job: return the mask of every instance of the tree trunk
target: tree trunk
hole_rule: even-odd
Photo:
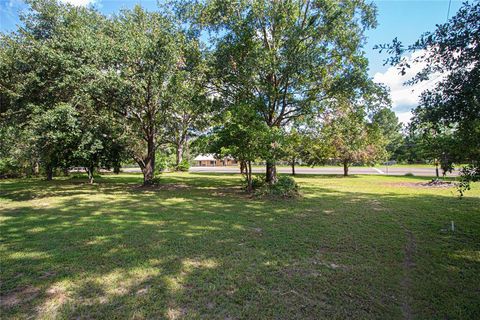
[[[89,182],[89,184],[93,184],[94,182],[94,168],[93,166],[89,166],[87,169],[88,178]]]
[[[33,167],[33,174],[34,176],[38,176],[39,175],[40,169],[39,162],[37,161],[35,161]]]
[[[439,170],[438,163],[436,163],[436,170],[435,168],[436,172],[436,177],[438,181],[439,178]]]
[[[295,174],[295,159],[293,159],[291,163],[292,173],[293,177]]]
[[[241,160],[240,163],[240,173],[243,174],[245,173],[246,175],[246,165],[245,161]]]
[[[114,174],[119,174],[120,172],[120,166],[114,166],[113,170]]]
[[[344,176],[348,176],[348,171],[349,169],[348,162],[343,162],[344,174]]]
[[[270,184],[274,184],[277,182],[277,178],[276,165],[275,161],[267,161],[266,166],[266,182]]]
[[[189,160],[189,163],[191,159],[190,158],[190,151],[189,147],[188,134],[185,137],[184,147],[185,149],[185,156],[188,162]]]
[[[179,166],[183,160],[183,147],[184,147],[182,142],[180,142],[176,147],[176,164],[175,168],[177,171]]]
[[[247,161],[248,165],[244,166],[246,167],[247,183],[247,192],[250,193],[253,191],[252,176],[252,174],[251,161]]]
[[[64,169],[63,167],[63,172],[64,176],[69,176],[69,171],[67,167],[65,167]]]
[[[147,154],[143,162],[144,162],[144,166],[142,170],[144,176],[144,180],[143,185],[149,185],[153,184],[153,180],[155,172],[155,140],[153,135],[152,135],[148,137],[147,146]]]
[[[49,181],[53,180],[53,167],[51,165],[47,165],[46,170],[46,180]]]

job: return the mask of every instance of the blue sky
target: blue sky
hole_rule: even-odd
[[[416,105],[418,95],[421,90],[431,87],[435,82],[423,84],[416,88],[406,88],[401,85],[417,69],[413,68],[412,72],[404,77],[399,76],[395,69],[382,65],[386,56],[373,49],[374,44],[387,43],[396,37],[406,43],[412,43],[424,32],[434,29],[436,24],[446,23],[449,4],[449,0],[375,0],[378,10],[378,27],[365,33],[368,38],[365,50],[370,63],[370,74],[375,80],[387,84],[391,89],[393,101],[393,109],[402,121],[408,121],[410,115],[409,110]],[[156,9],[157,0],[61,0],[78,5],[92,4],[105,14],[113,13],[122,8],[129,8],[138,3],[150,10]],[[25,3],[21,0],[0,0],[0,31],[4,32],[13,31],[19,22],[18,11],[25,9]],[[451,0],[450,17],[455,14],[460,7],[462,2],[458,0]]]

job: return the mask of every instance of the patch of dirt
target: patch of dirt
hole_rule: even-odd
[[[59,304],[63,304],[65,301],[69,299],[68,294],[64,288],[57,286],[51,286],[46,292],[47,295],[50,301],[55,301]]]
[[[39,279],[46,279],[52,277],[56,275],[56,273],[52,271],[44,271],[39,277]]]
[[[397,182],[383,183],[384,186],[389,187],[400,187],[421,188],[447,188],[454,187],[458,184],[457,183],[449,181],[438,181],[434,182],[435,180],[434,181],[426,182],[415,182],[417,183],[411,182]]]
[[[370,207],[373,211],[385,211],[386,209],[379,200],[374,199],[370,199],[369,201]]]
[[[34,299],[39,295],[41,289],[31,286],[26,286],[24,287],[20,287],[0,296],[0,306],[10,308]]]
[[[181,308],[169,307],[167,311],[167,318],[171,320],[174,320],[182,318],[186,315],[187,311],[185,308]]]
[[[138,290],[137,290],[136,294],[139,295],[144,295],[148,293],[150,289],[150,287],[152,286],[149,285],[145,286],[145,287]]]
[[[457,185],[457,183],[449,181],[433,180],[427,183],[423,183],[422,186],[427,187],[442,188],[446,188],[453,187]]]

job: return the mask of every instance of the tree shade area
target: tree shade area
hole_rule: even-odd
[[[0,232],[1,309],[2,319],[31,317],[51,319],[78,318],[133,318],[148,319],[217,318],[308,319],[331,318],[420,318],[474,319],[479,312],[478,295],[480,212],[480,187],[475,184],[469,194],[461,200],[452,199],[451,189],[426,187],[429,178],[364,176],[348,177],[297,175],[297,182],[302,185],[303,198],[295,201],[273,201],[260,198],[252,199],[238,189],[238,175],[166,173],[163,188],[145,190],[138,187],[142,180],[141,175],[132,174],[108,175],[98,179],[96,188],[77,178],[46,181],[31,179],[0,181]]]
[[[376,46],[390,55],[387,62],[403,73],[410,67],[408,53],[425,66],[407,85],[441,77],[434,89],[424,91],[410,124],[401,124],[392,109],[389,89],[369,76],[365,48],[367,30],[376,27],[376,6],[364,0],[233,0],[173,1],[149,11],[139,5],[107,16],[92,6],[76,6],[57,0],[26,0],[28,8],[20,14],[21,23],[13,33],[0,33],[0,317],[7,319],[328,319],[332,318],[443,319],[475,319],[479,315],[480,251],[480,107],[479,102],[480,2],[464,3],[456,15],[409,46],[397,41]],[[389,165],[424,165],[436,170],[432,177],[387,176]],[[338,175],[301,175],[306,166],[333,166],[341,170]],[[195,172],[190,165],[232,167],[215,173]],[[370,167],[375,175],[356,174],[358,167]],[[387,166],[386,175],[378,165]]]

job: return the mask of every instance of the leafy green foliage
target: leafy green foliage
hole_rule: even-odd
[[[450,131],[448,139],[443,139],[445,143],[440,149],[448,150],[448,158],[459,158],[463,161],[470,162],[475,166],[479,166],[480,150],[480,24],[480,2],[474,1],[471,3],[465,2],[455,15],[447,22],[437,26],[434,31],[423,34],[417,42],[406,47],[396,39],[389,45],[377,46],[381,50],[385,50],[393,55],[387,62],[398,66],[402,73],[410,66],[403,55],[408,52],[423,50],[414,61],[422,63],[426,66],[408,82],[412,84],[443,75],[443,79],[439,81],[435,88],[422,93],[420,104],[414,111],[414,118],[413,123],[425,130],[440,133]],[[445,161],[444,169],[452,168]]]
[[[218,117],[220,109],[216,100],[209,95],[207,74],[209,69],[202,45],[196,38],[187,34],[185,41],[180,42],[181,50],[181,68],[175,72],[168,86],[169,96],[168,106],[168,111],[164,113],[165,121],[161,129],[161,141],[167,143],[175,149],[175,161],[171,168],[175,169],[181,166],[189,138],[195,137],[210,126]]]
[[[155,169],[156,173],[160,173],[174,166],[175,160],[171,154],[167,154],[166,152],[158,152],[157,150],[155,165]]]
[[[184,36],[180,33],[169,16],[158,12],[148,12],[137,6],[132,10],[125,10],[119,15],[109,20],[104,29],[104,40],[107,45],[101,53],[104,60],[95,80],[92,84],[92,95],[96,103],[111,111],[113,118],[123,127],[123,131],[128,137],[130,153],[142,170],[146,185],[154,177],[155,167],[155,156],[158,146],[157,140],[160,138],[162,129],[166,121],[165,115],[170,105],[171,93],[168,89],[176,71],[182,68],[182,58],[179,44],[184,40]]]
[[[38,173],[38,158],[31,144],[31,130],[28,128],[21,128],[5,121],[0,121],[0,177],[11,177],[30,176]]]
[[[12,158],[1,157],[0,160],[0,178],[8,178],[19,177],[20,175],[21,169],[16,160]]]
[[[278,198],[295,198],[300,195],[299,190],[299,186],[291,176],[280,175],[276,183],[274,184],[270,184],[264,183],[254,188],[255,195],[258,196]],[[257,182],[253,185],[258,184]]]
[[[283,128],[294,120],[319,111],[322,101],[328,98],[337,90],[343,91],[353,83],[359,88],[368,81],[366,74],[367,60],[363,57],[364,30],[375,25],[375,8],[362,1],[268,1],[264,0],[248,1],[228,1],[210,0],[201,3],[189,2],[178,10],[185,16],[189,17],[192,23],[213,33],[212,41],[215,49],[214,54],[212,84],[214,90],[227,106],[237,108],[238,104],[249,105],[268,128]],[[276,179],[277,141],[263,145],[267,167],[267,180],[273,184]],[[273,130],[268,133],[274,136],[278,132]]]
[[[105,43],[100,32],[106,23],[104,17],[94,10],[63,5],[55,1],[30,1],[31,8],[22,15],[23,26],[16,33],[1,36],[0,65],[0,97],[2,104],[0,119],[22,134],[22,141],[26,146],[33,162],[41,161],[50,179],[55,166],[65,168],[74,165],[87,167],[92,174],[95,167],[118,167],[124,156],[124,141],[119,128],[106,113],[102,113],[92,101],[91,96],[92,81],[98,75]]]
[[[402,125],[395,114],[395,112],[388,108],[383,108],[374,113],[372,117],[372,123],[377,126],[381,133],[387,144],[385,148],[388,153],[389,158],[393,156],[401,145],[403,139],[402,134]]]
[[[327,159],[335,159],[344,166],[344,175],[348,175],[348,167],[354,163],[373,164],[380,160],[386,159],[387,154],[385,148],[387,142],[382,133],[382,129],[377,123],[368,121],[364,106],[349,102],[348,100],[339,99],[334,103],[338,104],[326,118],[317,132],[312,135],[310,150],[307,155],[307,162],[313,165],[321,163]]]
[[[461,177],[460,182],[457,187],[457,191],[458,191],[462,198],[467,190],[471,190],[471,186],[472,182],[480,181],[480,167],[478,166],[473,165],[469,165],[464,167],[460,170],[461,174]]]
[[[67,168],[73,160],[78,143],[81,138],[81,134],[77,111],[70,104],[59,104],[53,108],[44,112],[35,117],[32,124],[32,133],[33,145],[39,157],[40,161],[45,167],[47,171],[47,178],[52,179],[52,170],[57,167]]]
[[[176,168],[177,171],[185,172],[189,172],[188,171],[190,167],[190,164],[188,160],[187,159],[183,159]]]
[[[258,190],[262,188],[266,185],[266,183],[264,175],[252,175],[251,182],[250,181],[252,190]],[[244,182],[245,188],[248,192],[249,181],[248,180],[248,176],[244,176]]]

